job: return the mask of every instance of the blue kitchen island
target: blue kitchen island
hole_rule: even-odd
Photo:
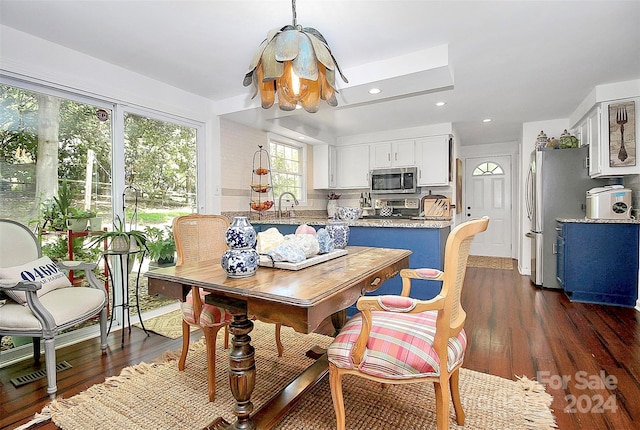
[[[450,231],[452,222],[448,220],[410,220],[406,219],[372,220],[361,219],[353,222],[347,222],[350,228],[350,237],[347,245],[402,249],[411,250],[410,263],[410,268],[431,268],[443,270],[444,266],[444,251],[447,238]],[[326,226],[329,220],[316,218],[285,218],[256,221],[250,220],[257,232],[265,231],[270,228],[275,227],[283,234],[293,234],[298,226],[304,224],[312,226],[317,230]],[[441,281],[413,281],[411,297],[422,299],[431,299],[440,291]],[[380,295],[385,294],[400,294],[402,288],[400,276],[398,275],[383,283],[376,291],[368,294]],[[357,311],[354,305],[347,309],[347,316],[354,315]]]

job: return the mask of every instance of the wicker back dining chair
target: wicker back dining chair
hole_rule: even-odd
[[[44,339],[45,366],[47,378],[47,392],[53,399],[57,391],[55,338],[61,332],[97,316],[99,319],[101,351],[105,355],[107,346],[107,291],[93,271],[98,266],[94,263],[76,261],[54,262],[42,254],[39,241],[27,226],[12,220],[0,219],[0,300],[0,339],[5,336],[31,337],[33,341],[34,361],[40,361],[40,338]],[[88,286],[74,287],[63,271],[84,271]]]
[[[457,425],[463,425],[465,418],[460,399],[459,388],[459,370],[463,362],[467,339],[464,329],[466,315],[460,303],[470,245],[475,235],[487,229],[489,219],[485,217],[460,224],[451,231],[446,241],[444,271],[426,268],[401,270],[402,291],[400,296],[385,295],[361,297],[356,304],[360,312],[348,321],[328,349],[330,384],[338,430],[345,430],[345,412],[342,388],[342,377],[346,374],[355,375],[386,384],[398,384],[424,382],[433,382],[435,390],[437,430],[449,429],[449,394],[452,398]],[[442,281],[442,289],[432,300],[421,300],[410,298],[412,279]]]
[[[219,329],[224,328],[224,342],[225,350],[229,345],[228,326],[232,319],[232,315],[223,308],[205,303],[206,292],[197,287],[192,287],[181,307],[183,320],[182,325],[182,335],[183,343],[181,355],[178,364],[179,370],[184,370],[190,342],[190,326],[199,327],[204,332],[207,352],[207,364],[208,394],[210,402],[215,400],[215,368],[216,340]],[[219,215],[207,215],[193,214],[174,218],[172,227],[176,246],[178,266],[185,263],[212,260],[220,261],[223,252],[228,249],[225,239],[225,234],[230,224],[227,217]],[[279,356],[282,356],[283,349],[280,339],[280,324],[276,324],[276,340]]]

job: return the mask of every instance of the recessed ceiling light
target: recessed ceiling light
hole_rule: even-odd
[[[378,94],[382,91],[381,90],[377,88],[373,88],[369,90],[369,93],[373,95]]]
[[[483,121],[484,123],[488,123],[492,121],[490,118],[485,119]]]
[[[440,101],[441,102],[437,102],[436,105],[437,106],[443,106],[447,103],[446,102]]]

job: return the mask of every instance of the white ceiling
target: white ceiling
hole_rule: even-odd
[[[463,145],[519,141],[523,122],[567,118],[596,85],[640,79],[640,1],[467,1],[297,0],[297,22],[303,26],[316,28],[323,34],[350,84],[337,80],[342,99],[336,109],[323,104],[317,114],[298,112],[285,114],[277,109],[263,110],[250,97],[252,90],[241,85],[253,54],[269,30],[292,23],[291,0],[178,1],[160,0],[133,1],[69,0],[0,0],[0,23],[214,100],[224,117],[267,130],[290,135],[295,131],[323,141],[335,141],[335,137],[451,122]],[[363,92],[373,80],[383,91],[377,99]],[[445,107],[436,108],[435,101],[446,101]],[[483,118],[492,118],[492,123],[482,123]]]

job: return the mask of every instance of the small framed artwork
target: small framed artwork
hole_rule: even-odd
[[[636,140],[635,101],[626,101],[628,102],[612,103],[608,107],[609,125],[609,163],[610,167],[623,167],[636,165]]]

